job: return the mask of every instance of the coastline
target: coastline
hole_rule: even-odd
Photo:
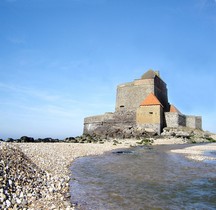
[[[191,145],[183,149],[179,149],[171,150],[171,152],[181,154],[183,154],[186,158],[197,161],[216,161],[216,155],[212,155],[208,153],[211,152],[216,152],[216,143],[206,143],[202,144],[196,145]]]
[[[113,142],[106,142],[102,144],[87,143],[85,144],[78,143],[74,144],[75,143],[0,143],[1,167],[3,170],[3,179],[0,180],[1,186],[7,186],[6,192],[0,191],[0,202],[4,205],[6,209],[14,206],[24,209],[46,210],[57,209],[65,209],[69,210],[74,208],[70,201],[69,184],[71,171],[68,169],[76,158],[92,155],[100,155],[107,151],[111,151],[111,150],[130,147],[130,144],[126,142],[117,145],[113,145]],[[34,180],[37,186],[34,185],[35,188],[32,193],[31,190],[25,189],[33,186],[28,184]],[[19,178],[27,183],[25,187],[21,186]],[[29,169],[34,168],[34,172],[36,175],[36,179],[30,176],[34,176]],[[22,189],[15,193],[13,188]],[[19,173],[24,171],[23,176],[19,177]],[[19,171],[16,171],[18,165],[20,165]],[[25,165],[23,169],[21,165]],[[12,175],[8,172],[12,171]],[[41,191],[38,196],[38,191]]]
[[[102,143],[104,144],[94,143],[87,143],[83,144],[77,143],[21,143],[2,143],[0,148],[4,147],[13,148],[22,152],[27,158],[27,163],[31,165],[32,164],[36,164],[38,172],[40,177],[42,173],[45,181],[42,184],[42,196],[39,198],[31,199],[26,209],[76,209],[70,202],[69,184],[71,172],[69,168],[74,160],[80,157],[92,155],[100,155],[105,152],[110,151],[115,149],[119,149],[128,148],[132,146],[139,146],[136,139],[128,139],[126,140],[118,140],[118,144],[113,144],[113,141],[107,142]],[[190,145],[182,149],[175,150],[171,150],[171,152],[178,153],[185,155],[185,157],[198,161],[209,160],[216,160],[216,157],[211,157],[205,154],[206,151],[216,151],[216,143],[208,143],[200,145]],[[164,144],[185,144],[187,145],[183,139],[178,140],[173,138],[174,139],[163,139],[154,141],[153,145]],[[16,199],[21,199],[19,194]],[[30,198],[34,197],[33,193],[32,195],[27,195],[31,197]],[[9,202],[6,204],[9,205]]]

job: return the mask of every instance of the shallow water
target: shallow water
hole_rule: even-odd
[[[141,147],[109,153],[101,156],[84,157],[76,160],[71,167],[72,173],[71,191],[72,203],[78,203],[80,209],[104,210],[131,209],[209,209],[216,209],[216,169],[215,164],[209,163],[204,163],[188,160],[181,155],[169,152],[170,149],[180,148],[185,146],[179,145],[173,146],[155,146],[151,148],[147,147]]]

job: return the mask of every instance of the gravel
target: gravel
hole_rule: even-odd
[[[75,203],[74,205],[70,203],[69,183],[70,179],[70,167],[74,159],[84,156],[93,155],[99,155],[107,151],[120,148],[126,148],[137,145],[137,140],[128,140],[118,140],[114,145],[113,142],[106,142],[102,144],[96,143],[84,143],[86,144],[77,143],[0,143],[0,209],[31,209],[44,210],[64,209],[68,210],[75,209]],[[197,145],[178,150],[172,150],[172,152],[184,154],[186,157],[200,161],[208,159],[209,160],[216,160],[216,157],[208,156],[204,155],[206,151],[216,151],[216,143],[210,143],[212,144]],[[153,144],[162,144],[185,143],[184,139],[176,143],[176,139],[159,139]]]
[[[209,144],[204,144],[200,145],[190,146],[183,149],[170,150],[174,153],[184,154],[187,158],[198,161],[206,161],[204,160],[216,161],[216,156],[214,155],[210,155],[209,152],[216,152],[216,143],[207,143]]]
[[[0,143],[0,206],[3,209],[50,209],[48,210],[57,209],[67,209],[65,210],[75,209],[74,205],[70,203],[69,183],[70,179],[70,172],[69,167],[74,159],[82,156],[103,154],[103,152],[118,148],[128,147],[128,144],[115,145],[111,142],[107,142],[103,144],[84,144],[62,143],[20,143],[16,144],[12,143]]]

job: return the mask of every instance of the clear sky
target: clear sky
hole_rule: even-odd
[[[201,115],[203,119],[203,129],[216,132],[216,0],[0,0],[0,138],[5,139],[9,137],[16,138],[26,135],[36,138],[43,137],[63,138],[82,134],[84,117],[115,110],[116,85],[137,79],[149,69],[159,70],[162,78],[167,84],[170,103],[174,104],[183,114]]]

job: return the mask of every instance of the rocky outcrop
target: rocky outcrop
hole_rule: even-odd
[[[181,127],[176,128],[172,127],[168,127],[164,128],[162,133],[161,136],[167,138],[171,137],[182,138],[186,140],[187,140],[188,143],[192,143],[209,142],[215,142],[216,140],[216,136],[211,133],[207,131],[202,131],[204,130],[190,128],[184,127],[183,126]]]
[[[131,125],[129,124],[127,125],[119,123],[114,126],[110,126],[109,124],[103,124],[103,126],[99,126],[96,128],[94,130],[91,134],[87,134],[94,138],[107,139],[125,139],[134,138],[139,139],[145,137],[147,137],[156,136],[157,134],[154,130],[140,127],[135,125]]]

